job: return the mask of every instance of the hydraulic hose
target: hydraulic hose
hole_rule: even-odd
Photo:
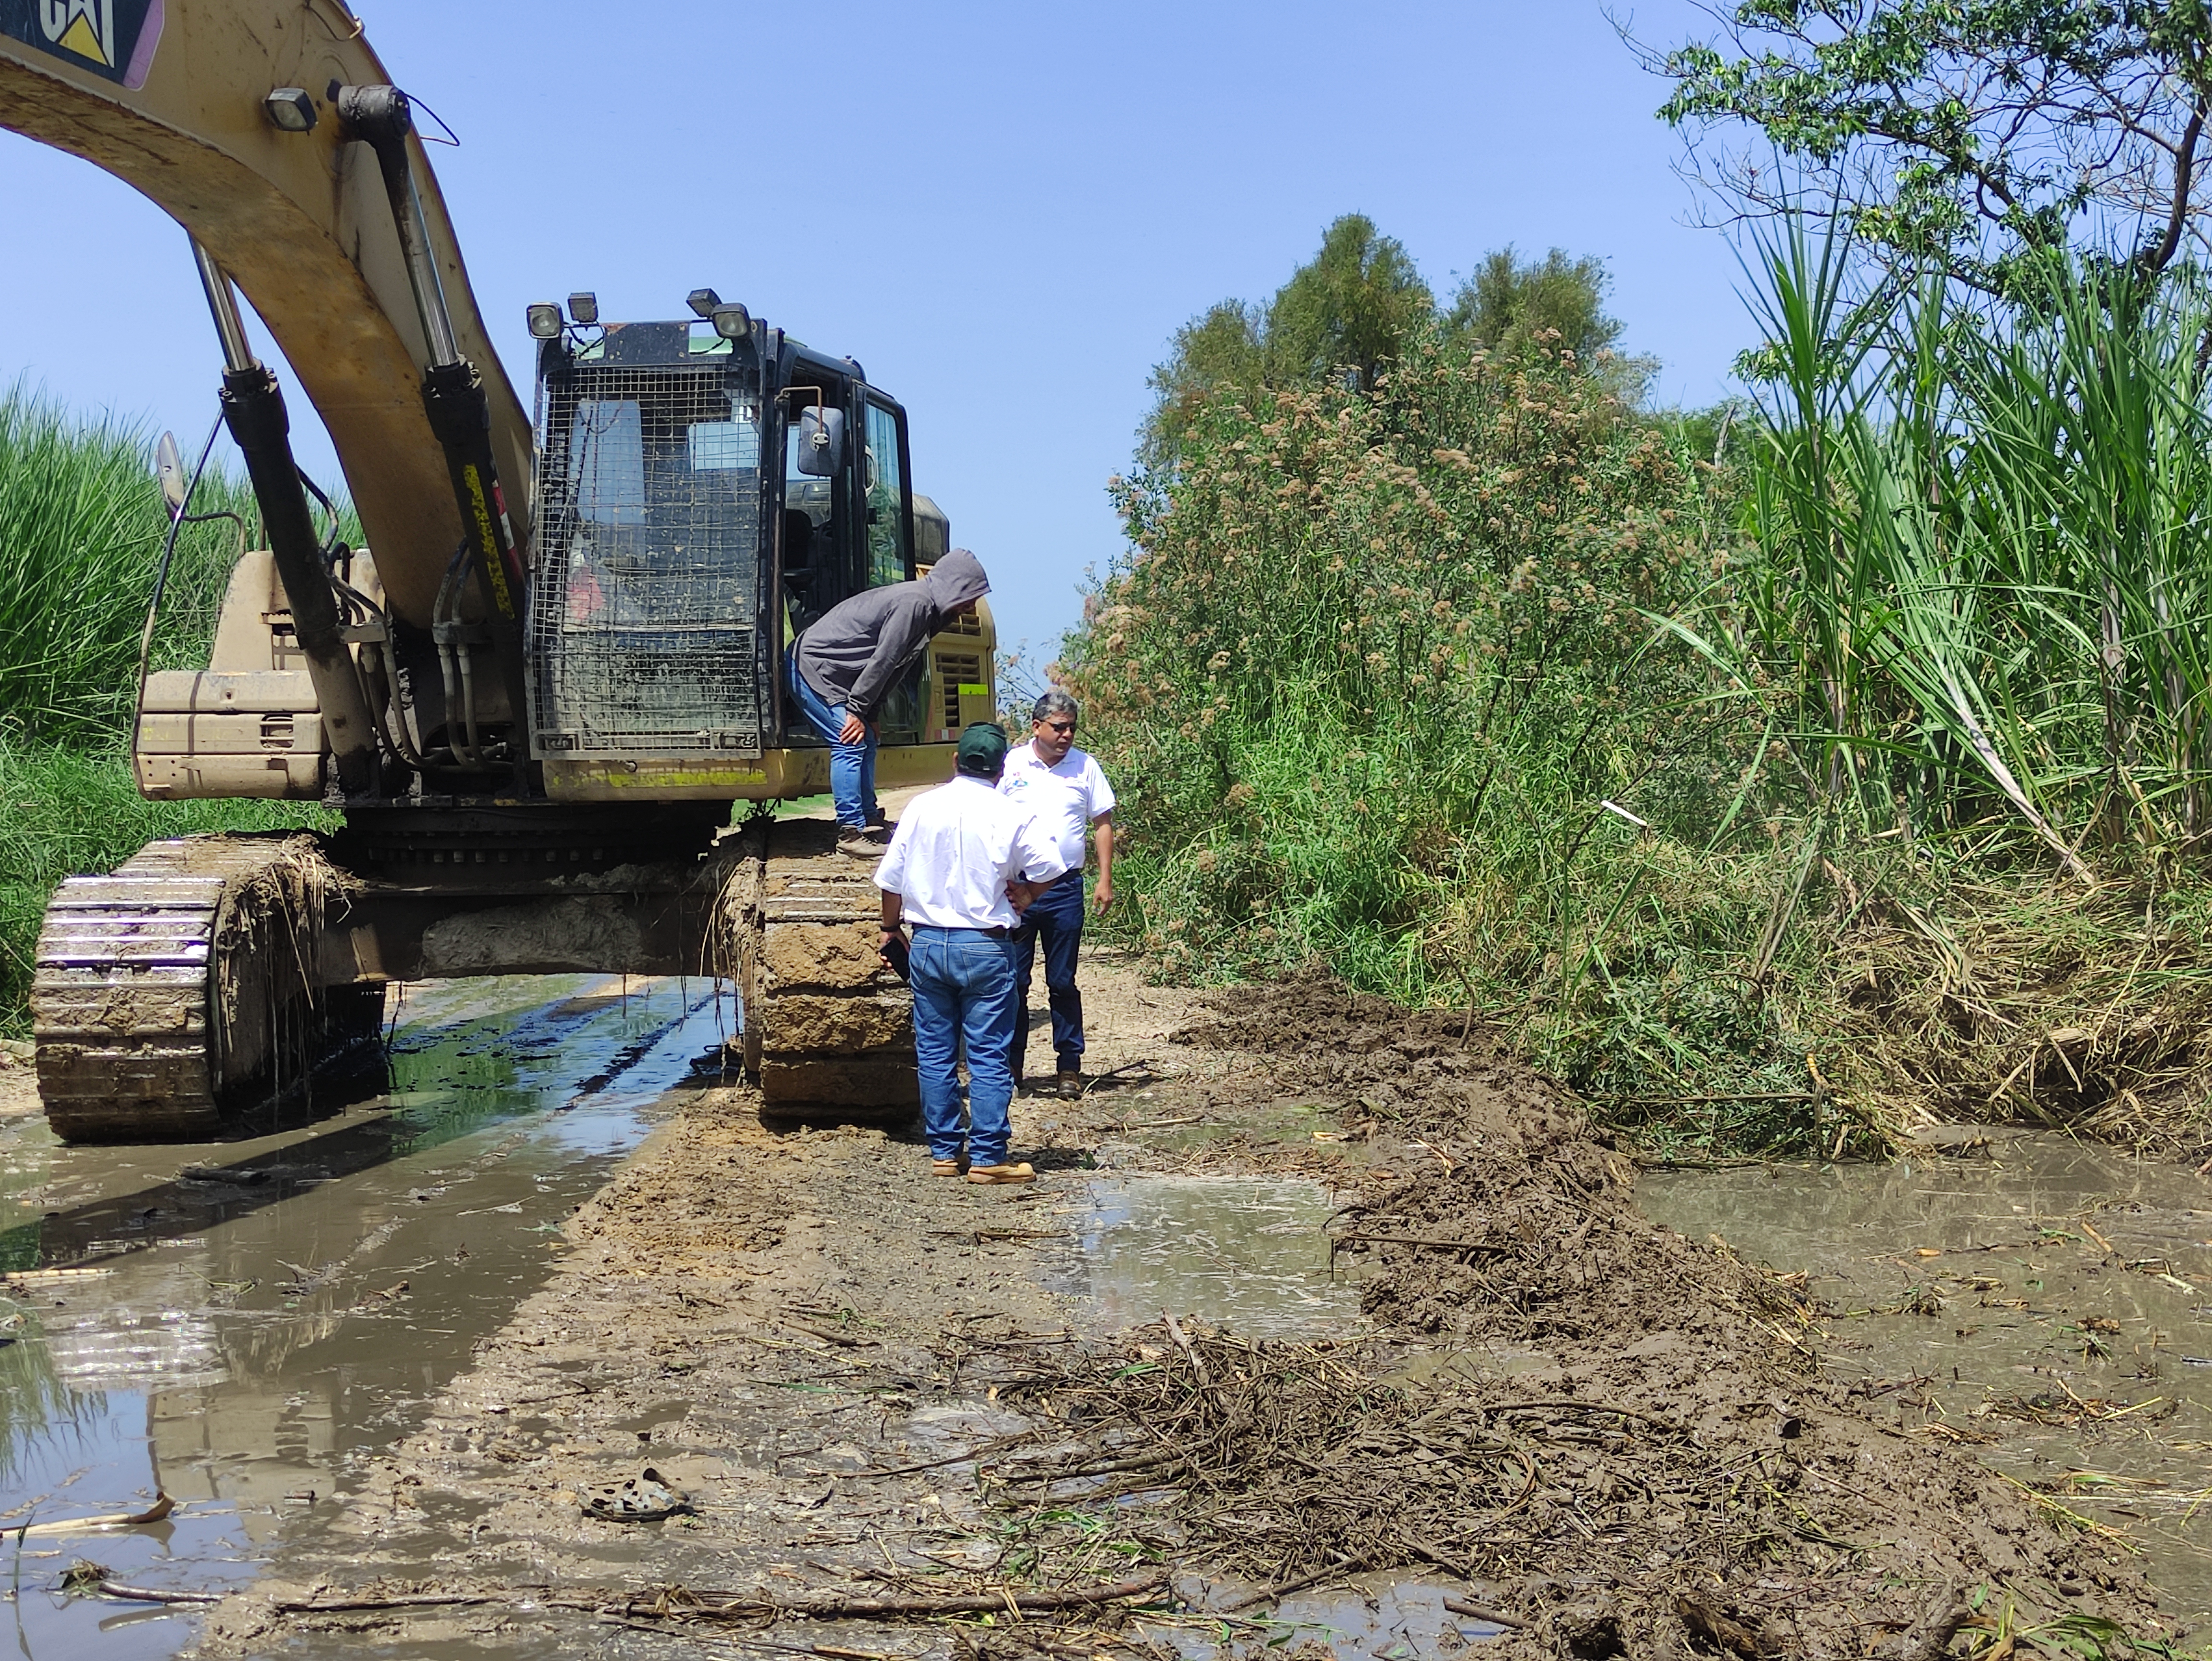
[[[229,278],[195,239],[192,247],[227,361],[221,400],[224,419],[246,461],[275,565],[292,613],[295,636],[318,697],[324,734],[332,752],[342,791],[349,797],[372,794],[379,785],[379,751],[374,723],[353,659],[341,636],[337,605],[290,442],[289,415],[275,375],[252,356]]]
[[[489,642],[507,701],[512,735],[507,747],[519,780],[535,794],[537,769],[530,761],[529,714],[524,641],[526,580],[497,473],[491,442],[489,402],[480,374],[459,350],[406,143],[413,125],[406,94],[390,85],[350,85],[337,89],[337,110],[348,137],[368,144],[376,154],[431,361],[424,370],[421,393],[429,424],[446,456]],[[459,645],[465,691],[473,691],[466,642]],[[473,699],[466,713],[474,726]],[[483,753],[471,739],[480,766]]]
[[[225,373],[222,397],[225,418],[246,463],[274,563],[291,609],[295,636],[313,680],[343,790],[349,798],[373,794],[378,782],[375,730],[350,654],[342,638],[337,604],[289,440],[289,417],[274,374],[258,364]]]

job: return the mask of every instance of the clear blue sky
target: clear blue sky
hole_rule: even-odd
[[[519,385],[530,369],[525,304],[594,288],[609,318],[675,316],[703,283],[814,344],[854,357],[909,408],[917,478],[992,572],[1004,639],[1047,648],[1079,614],[1079,584],[1121,545],[1103,487],[1127,461],[1152,368],[1178,325],[1223,297],[1265,298],[1314,250],[1328,220],[1357,210],[1402,241],[1440,293],[1502,244],[1604,258],[1629,349],[1662,360],[1662,398],[1704,404],[1726,392],[1728,365],[1747,336],[1734,252],[1721,234],[1697,228],[1674,136],[1652,117],[1664,88],[1637,67],[1596,0],[1124,4],[786,4],[367,0],[362,15],[394,79],[449,121],[464,146],[432,150],[493,335]],[[0,244],[0,383],[22,376],[86,411],[106,408],[194,441],[212,417],[220,358],[180,231],[149,203],[87,164],[0,132],[0,195],[12,231]],[[1638,34],[1670,42],[1698,30],[1688,0],[1635,9]],[[310,468],[335,473],[319,432],[301,444]]]

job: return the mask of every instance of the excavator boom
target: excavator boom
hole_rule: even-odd
[[[332,437],[392,611],[407,623],[427,630],[447,562],[465,531],[445,458],[423,405],[424,368],[435,356],[420,318],[378,154],[349,137],[337,107],[339,88],[389,82],[356,16],[338,0],[7,0],[0,5],[0,125],[82,157],[132,185],[180,223],[246,293]],[[516,543],[528,545],[532,428],[487,337],[450,222],[417,136],[404,137],[453,344],[483,377],[496,465]]]

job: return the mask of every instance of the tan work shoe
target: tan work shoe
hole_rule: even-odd
[[[986,1166],[971,1166],[967,1174],[967,1181],[980,1185],[1018,1184],[1034,1182],[1036,1173],[1028,1162],[1019,1162]]]
[[[959,1159],[934,1159],[932,1165],[933,1176],[940,1177],[957,1177],[963,1174],[963,1166]]]

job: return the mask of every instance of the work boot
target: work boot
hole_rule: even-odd
[[[1056,1079],[1056,1090],[1059,1096],[1066,1099],[1078,1099],[1084,1092],[1084,1082],[1079,1070],[1064,1068],[1058,1072]]]
[[[859,829],[841,826],[837,844],[838,851],[842,855],[871,861],[880,860],[888,849],[889,837],[875,827]]]
[[[979,1185],[1018,1184],[1034,1182],[1036,1173],[1027,1161],[985,1166],[975,1165],[967,1171],[967,1182]]]
[[[963,1159],[959,1158],[946,1159],[933,1159],[933,1175],[939,1177],[957,1177],[963,1174],[965,1168]]]

